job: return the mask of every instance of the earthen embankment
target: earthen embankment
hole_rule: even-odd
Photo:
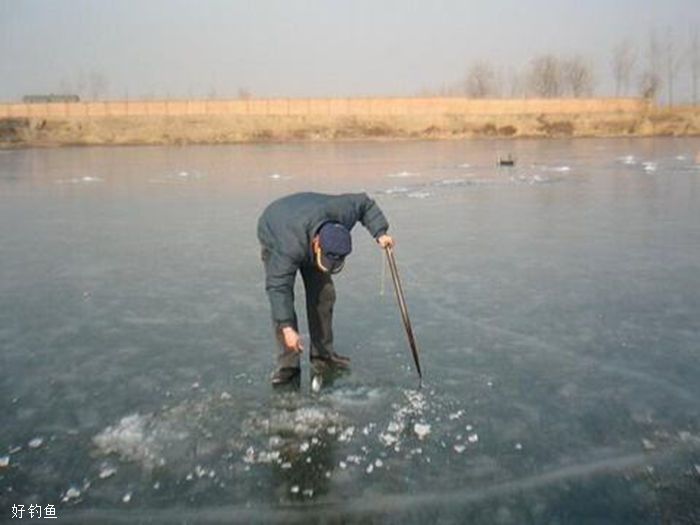
[[[13,147],[84,145],[223,143],[304,140],[316,141],[370,139],[422,139],[552,137],[681,136],[700,135],[700,107],[660,109],[647,100],[636,98],[550,99],[382,98],[346,98],[342,99],[290,99],[125,101],[0,104],[0,146]]]

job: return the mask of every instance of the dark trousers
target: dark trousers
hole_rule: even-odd
[[[329,358],[333,352],[332,316],[336,297],[334,285],[330,274],[321,271],[314,265],[305,265],[300,269],[305,289],[307,318],[310,335],[310,344],[308,350],[310,359],[319,358]],[[300,368],[300,355],[285,348],[281,331],[274,325],[275,334],[278,345],[277,356],[277,368]],[[298,332],[298,323],[295,315],[293,328]]]

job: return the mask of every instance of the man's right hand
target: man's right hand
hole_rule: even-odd
[[[291,352],[301,353],[303,350],[303,345],[302,340],[297,331],[290,327],[284,327],[282,330],[283,341],[287,351],[293,351]]]

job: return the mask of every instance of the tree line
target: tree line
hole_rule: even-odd
[[[477,60],[470,64],[462,80],[433,92],[422,91],[421,95],[436,94],[446,96],[466,96],[472,98],[501,98],[524,97],[556,98],[561,97],[589,97],[598,94],[600,83],[599,70],[591,59],[579,54],[562,56],[551,53],[543,53],[532,58],[520,69],[503,70],[486,60]],[[614,96],[637,96],[658,100],[662,95],[669,106],[678,103],[677,85],[681,75],[685,75],[689,93],[685,100],[698,105],[698,81],[700,74],[700,40],[698,27],[690,28],[686,44],[680,46],[670,28],[660,36],[656,30],[651,30],[643,45],[638,45],[628,38],[620,40],[609,53],[609,60],[606,68],[614,87]]]
[[[544,98],[604,96],[639,96],[673,105],[679,102],[698,104],[698,82],[700,75],[700,39],[698,27],[691,27],[681,44],[670,28],[661,33],[652,28],[640,44],[629,38],[622,39],[609,51],[607,63],[602,66],[582,54],[563,56],[552,53],[543,53],[533,57],[520,68],[502,69],[487,60],[477,60],[470,64],[461,80],[440,88],[419,91],[418,96],[464,96],[472,98],[512,98],[533,97]],[[62,81],[59,87],[59,93],[80,95],[81,100],[97,100],[110,98],[110,84],[106,75],[95,67],[87,73],[82,70],[74,82]],[[247,88],[238,88],[235,97],[241,99],[254,98],[253,92]],[[144,93],[135,98],[170,98],[170,93]],[[204,98],[214,99],[219,98],[216,87],[212,85]],[[684,97],[678,97],[679,78],[685,84]],[[601,91],[601,70],[606,72],[602,77],[608,81]],[[197,97],[190,88],[187,96],[192,99]],[[125,91],[121,98],[130,99],[129,92]]]

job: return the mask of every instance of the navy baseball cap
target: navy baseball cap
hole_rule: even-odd
[[[350,231],[338,222],[327,222],[318,230],[320,249],[321,247],[321,263],[330,273],[337,273],[343,268],[345,257],[352,252],[352,241]]]

